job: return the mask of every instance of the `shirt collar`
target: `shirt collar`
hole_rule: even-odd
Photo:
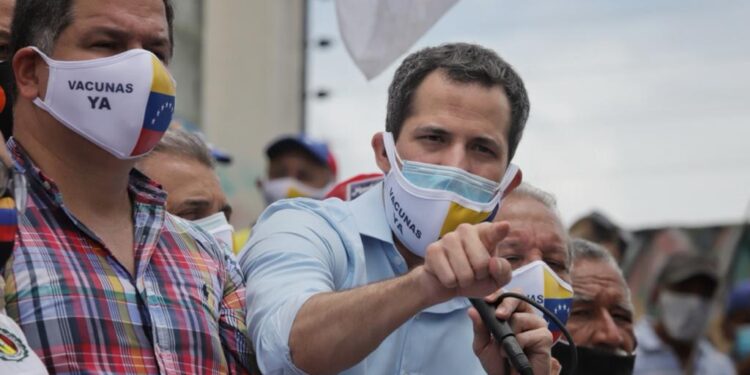
[[[381,182],[371,188],[366,192],[357,198],[349,202],[350,209],[360,234],[366,236],[374,238],[387,243],[393,244],[393,239],[390,227],[385,214],[383,199],[383,183]]]

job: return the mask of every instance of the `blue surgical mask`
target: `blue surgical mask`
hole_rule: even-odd
[[[453,192],[469,200],[480,203],[485,203],[489,202],[494,198],[500,187],[500,183],[489,180],[480,176],[474,175],[459,168],[411,161],[402,161],[402,167],[401,172],[408,181],[419,187],[429,189],[449,191]]]
[[[736,328],[735,334],[735,339],[732,351],[733,356],[738,360],[742,360],[750,356],[750,324],[744,324]]]

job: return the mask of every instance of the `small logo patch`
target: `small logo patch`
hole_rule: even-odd
[[[11,332],[3,328],[0,328],[0,360],[5,361],[12,361],[19,362],[29,356],[29,348],[25,345],[21,339]]]

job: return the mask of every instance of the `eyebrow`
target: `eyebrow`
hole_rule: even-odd
[[[90,39],[102,34],[113,39],[128,39],[131,35],[130,31],[110,26],[97,26],[90,29],[81,39],[82,40]],[[144,44],[144,47],[162,47],[167,48],[167,52],[169,55],[172,51],[169,51],[170,43],[169,39],[165,36],[158,34],[154,35],[150,35]],[[170,54],[167,58],[171,58]]]
[[[451,133],[440,127],[436,125],[424,125],[416,129],[415,133],[427,134],[444,135],[450,136],[452,134]]]
[[[208,207],[210,206],[210,202],[209,200],[199,199],[189,199],[185,201],[180,205],[180,208],[186,207],[193,208],[203,208]]]
[[[578,292],[574,292],[573,299],[573,303],[577,302],[582,303],[593,303],[595,302],[594,298],[584,295],[582,295]],[[614,307],[618,308],[623,310],[632,316],[633,315],[633,311],[630,305],[625,302],[617,302]]]

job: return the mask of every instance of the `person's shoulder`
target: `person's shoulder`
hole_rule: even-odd
[[[346,203],[337,198],[332,198],[324,200],[318,200],[306,198],[295,198],[278,201],[267,207],[258,219],[253,230],[253,236],[265,232],[270,228],[273,232],[300,229],[306,226],[321,228],[329,227],[337,232],[347,231],[350,220],[351,213]]]
[[[161,235],[170,237],[161,239],[174,246],[183,248],[181,250],[191,250],[195,249],[207,255],[216,260],[223,262],[226,260],[228,249],[223,249],[216,239],[202,228],[196,224],[189,220],[181,218],[166,212],[164,222],[164,230]]]
[[[701,367],[707,367],[714,370],[716,374],[735,374],[736,371],[733,363],[729,356],[717,349],[711,342],[704,338],[700,343],[701,349],[703,356],[707,362]]]
[[[290,199],[285,199],[275,202],[266,208],[258,220],[260,222],[279,212],[291,213],[295,212],[311,214],[325,218],[334,219],[348,215],[349,211],[345,202],[337,198],[331,198],[323,200],[319,200],[308,198],[294,198]]]

